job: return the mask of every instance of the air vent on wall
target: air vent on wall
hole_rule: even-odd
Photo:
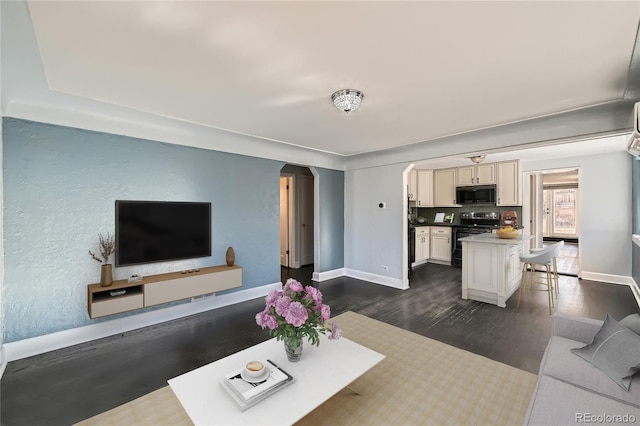
[[[640,102],[635,104],[632,118],[633,120],[633,129],[631,137],[629,143],[627,147],[627,151],[632,155],[636,157],[640,157]]]

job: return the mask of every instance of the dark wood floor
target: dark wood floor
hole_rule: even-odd
[[[578,243],[570,242],[566,242],[557,257],[557,266],[559,274],[578,276],[579,272],[579,247]],[[554,241],[545,241],[542,247],[546,247],[555,243]]]
[[[2,425],[68,425],[115,407],[166,385],[169,379],[267,339],[268,335],[255,324],[255,314],[265,306],[262,298],[84,344],[9,363],[2,379],[0,391],[1,403],[0,420]],[[334,315],[350,310],[525,370],[536,373],[547,341],[550,336],[551,323],[545,293],[526,294],[520,308],[515,308],[515,296],[502,308],[479,302],[460,299],[461,269],[428,263],[411,272],[411,289],[404,291],[343,277],[318,284]],[[608,313],[618,320],[630,313],[639,311],[630,289],[625,286],[599,283],[561,276],[561,291],[556,310],[601,319]],[[283,281],[292,275],[306,284],[311,284],[311,266],[296,270],[283,270]]]

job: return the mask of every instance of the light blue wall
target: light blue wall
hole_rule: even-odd
[[[403,232],[403,226],[407,220],[407,212],[403,210],[403,173],[409,164],[397,164],[357,170],[347,171],[345,177],[345,267],[357,271],[384,277],[401,282],[406,267],[403,263],[403,244],[407,236]],[[386,208],[382,209],[378,207],[380,202],[386,202]],[[381,265],[387,266],[386,271]]]
[[[526,172],[536,172],[546,170],[579,168],[579,225],[580,251],[580,268],[583,273],[593,273],[627,277],[632,275],[631,257],[632,245],[630,236],[632,231],[632,158],[624,151],[610,153],[535,161],[521,160],[521,171]]]
[[[316,168],[320,185],[319,197],[320,231],[319,237],[320,241],[319,248],[320,252],[319,261],[320,265],[315,268],[316,272],[324,272],[342,268],[344,267],[344,172],[326,169]]]
[[[5,343],[89,324],[86,285],[99,281],[99,264],[88,256],[88,250],[97,250],[97,233],[114,232],[114,199],[204,201],[212,202],[212,256],[207,258],[119,268],[114,269],[114,279],[122,279],[134,273],[144,275],[223,264],[226,248],[233,245],[236,255],[236,263],[243,266],[243,289],[280,281],[279,254],[279,174],[283,163],[275,161],[168,144],[102,133],[8,118],[4,118],[4,241],[5,247],[4,311]],[[321,171],[321,175],[335,177],[330,171]]]

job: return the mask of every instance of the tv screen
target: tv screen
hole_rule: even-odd
[[[115,224],[116,242],[115,265],[120,266],[211,256],[211,203],[203,202],[128,201],[123,200],[115,200]]]

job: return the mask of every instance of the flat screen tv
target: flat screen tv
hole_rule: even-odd
[[[131,201],[115,200],[115,225],[116,243],[115,266],[123,266],[211,256],[211,203],[205,202]]]

